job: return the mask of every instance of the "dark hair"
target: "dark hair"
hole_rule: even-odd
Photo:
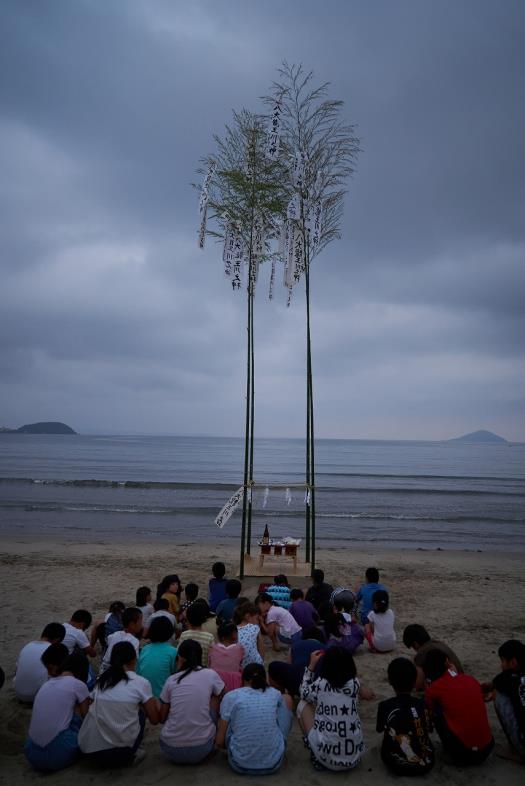
[[[236,579],[229,579],[225,585],[225,591],[228,598],[233,599],[238,598],[242,589],[242,586],[240,581]]]
[[[253,689],[265,691],[268,686],[264,666],[258,663],[250,663],[243,669],[242,676],[243,682],[249,682]]]
[[[388,666],[387,673],[389,683],[397,693],[410,693],[413,689],[415,685],[417,677],[417,669],[412,661],[403,657],[399,657],[392,660]]]
[[[179,598],[181,594],[181,585],[180,580],[177,574],[169,574],[163,578],[161,582],[157,585],[157,600],[166,592],[171,584],[177,582],[179,586],[176,594]]]
[[[137,589],[136,594],[136,607],[142,607],[146,605],[148,601],[148,598],[151,594],[151,589],[146,586],[142,586]]]
[[[184,587],[185,594],[189,601],[193,601],[198,597],[199,588],[197,584],[193,583],[189,583]]]
[[[208,613],[205,607],[201,604],[196,604],[194,603],[186,609],[186,618],[189,624],[196,627],[201,626],[205,622],[208,617]]]
[[[212,567],[212,573],[215,578],[220,580],[224,578],[226,570],[224,563],[219,561],[214,563]]]
[[[438,679],[446,672],[447,668],[446,664],[447,656],[445,652],[437,649],[431,649],[426,653],[425,658],[422,664],[423,671],[427,679],[432,682]]]
[[[315,585],[319,585],[323,583],[325,575],[323,570],[319,569],[315,569],[314,571],[313,569],[311,576],[312,580]]]
[[[403,634],[403,643],[408,649],[412,648],[414,644],[422,645],[431,640],[431,638],[425,627],[419,624],[410,624],[405,627]]]
[[[142,613],[140,609],[135,607],[130,607],[125,609],[122,615],[122,624],[124,629],[128,627],[131,624],[139,621],[139,618],[142,617]]]
[[[316,640],[322,643],[326,643],[326,637],[324,631],[318,627],[313,626],[302,630],[302,640],[311,639]]]
[[[256,597],[255,602],[257,606],[261,602],[268,602],[273,605],[274,604],[274,600],[271,595],[266,592],[262,592]]]
[[[152,620],[148,630],[148,639],[153,643],[166,642],[174,635],[174,627],[168,618],[164,616],[159,616]]]
[[[365,577],[369,583],[379,583],[379,572],[377,568],[373,567],[368,567],[365,572]]]
[[[290,593],[290,597],[291,601],[299,600],[304,598],[304,594],[302,590],[300,589],[292,589]]]
[[[332,688],[341,688],[351,679],[356,677],[356,668],[354,660],[352,656],[347,649],[339,646],[335,646],[329,648],[325,653],[321,661],[320,672],[320,677],[326,679]]]
[[[169,602],[167,599],[163,598],[157,598],[154,603],[154,607],[155,611],[165,611],[169,609]]]
[[[184,668],[177,675],[177,682],[179,683],[189,674],[202,668],[202,648],[199,642],[192,639],[184,639],[181,643],[178,649],[178,656],[184,660]]]
[[[340,638],[343,635],[341,631],[341,627],[345,625],[346,621],[342,614],[336,612],[332,612],[326,616],[325,623],[325,630],[328,637],[332,636],[336,638]]]
[[[68,671],[77,679],[85,683],[87,683],[89,676],[89,662],[87,656],[82,652],[77,651],[70,654],[59,669],[61,673]]]
[[[525,671],[525,644],[518,640],[508,640],[499,647],[498,652],[498,656],[506,660],[516,659],[520,671]]]
[[[196,604],[202,607],[206,610],[206,618],[215,618],[216,615],[212,612],[208,603],[204,598],[196,598],[195,602],[194,600],[194,605]]]
[[[285,574],[279,574],[275,576],[274,577],[274,585],[280,586],[284,586],[289,587],[289,585],[287,577]]]
[[[219,641],[227,640],[231,640],[233,636],[237,633],[237,626],[233,622],[229,622],[223,624],[218,627],[217,633]]]
[[[62,666],[62,665],[67,659],[69,655],[69,651],[65,645],[61,643],[55,643],[49,645],[41,655],[41,661],[46,668],[46,669],[54,665],[59,672]]]
[[[250,601],[249,601],[239,604],[234,608],[233,615],[233,622],[237,625],[242,622],[246,615],[257,615],[259,611],[256,605]]]
[[[372,600],[376,613],[385,613],[389,606],[389,597],[388,593],[384,590],[377,590],[373,593]]]
[[[61,623],[53,622],[46,625],[40,637],[51,641],[56,640],[57,644],[58,643],[62,642],[65,636],[65,629]]]
[[[126,607],[122,601],[115,601],[110,604],[109,609],[109,613],[118,616],[116,617],[121,617]]]
[[[90,612],[84,609],[79,609],[74,612],[71,618],[72,622],[80,623],[84,625],[84,630],[88,628],[91,624],[92,620],[92,616]]]
[[[355,606],[355,595],[351,590],[344,588],[337,588],[332,595],[331,600],[333,607],[339,611],[343,610],[348,613],[352,612]]]
[[[123,680],[127,682],[128,678],[124,666],[129,664],[137,658],[137,654],[133,645],[128,641],[123,641],[115,644],[112,649],[110,659],[110,667],[100,675],[97,680],[97,685],[102,691],[115,686]]]

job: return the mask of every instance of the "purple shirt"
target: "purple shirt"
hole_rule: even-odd
[[[299,599],[292,603],[289,610],[296,621],[303,630],[314,627],[318,624],[318,615],[313,605],[307,601]]]

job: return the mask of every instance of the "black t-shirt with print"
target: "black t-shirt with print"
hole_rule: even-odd
[[[512,703],[520,736],[522,742],[525,742],[525,675],[511,669],[509,669],[502,672],[494,678],[493,683],[495,689],[500,693],[509,697]]]
[[[413,697],[408,694],[401,694],[390,699],[383,701],[378,705],[377,724],[377,733],[384,733],[381,751],[382,757],[389,768],[401,773],[424,773],[431,769],[434,763],[434,751],[429,736],[431,725],[430,717],[423,700]]]

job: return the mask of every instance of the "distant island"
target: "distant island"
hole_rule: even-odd
[[[487,430],[478,430],[478,431],[467,434],[460,437],[448,440],[448,442],[474,443],[485,444],[508,444],[507,440]]]
[[[77,433],[69,426],[61,422],[36,422],[38,423],[27,424],[22,426],[17,429],[13,429],[4,427],[0,428],[0,433],[11,433],[34,434],[48,434],[73,435]]]

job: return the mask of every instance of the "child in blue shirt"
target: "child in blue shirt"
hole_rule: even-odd
[[[365,573],[366,583],[358,589],[356,597],[356,603],[359,604],[359,618],[362,625],[368,624],[368,615],[373,609],[373,595],[378,590],[388,591],[382,583],[379,583],[379,571],[374,567],[369,567]]]
[[[208,602],[211,610],[215,613],[219,603],[227,598],[226,589],[226,584],[227,580],[225,577],[226,569],[224,563],[220,562],[215,562],[212,567],[213,578],[209,579],[209,587]]]
[[[177,649],[170,642],[174,632],[174,627],[168,618],[161,616],[152,620],[149,629],[149,635],[150,643],[143,647],[140,653],[136,673],[147,679],[151,685],[153,695],[158,699],[167,679],[176,672]]]

